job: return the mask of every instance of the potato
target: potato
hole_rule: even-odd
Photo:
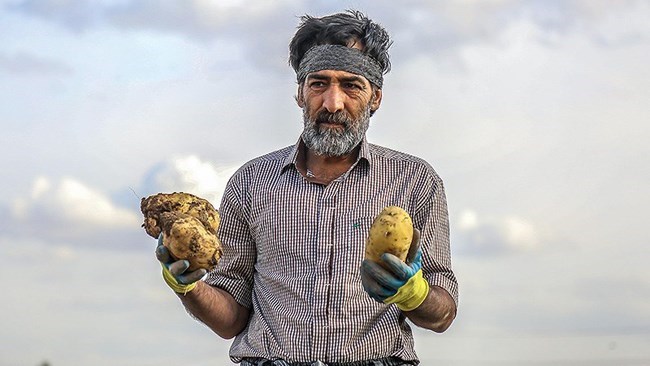
[[[210,272],[216,265],[222,254],[221,244],[216,234],[220,220],[219,214],[208,201],[188,193],[176,192],[174,193],[161,193],[142,199],[141,204],[141,210],[144,215],[143,227],[150,236],[158,238],[162,232],[163,240],[163,245],[169,249],[170,253],[175,260],[188,260],[190,264],[189,271],[203,268]]]
[[[221,244],[216,235],[208,232],[200,220],[188,214],[178,213],[164,213],[160,216],[163,227],[163,245],[168,248],[173,258],[177,259],[184,259],[190,262],[189,272],[203,267],[208,271],[214,268],[221,256]]]
[[[209,201],[188,193],[178,192],[173,193],[161,193],[141,199],[141,210],[145,217],[143,226],[149,235],[157,239],[160,234],[162,229],[159,216],[162,212],[169,212],[186,213],[200,220],[207,230],[216,235],[216,231],[220,222],[220,218],[218,213]]]
[[[387,206],[375,218],[371,227],[366,241],[365,258],[373,261],[382,264],[381,257],[383,253],[391,253],[401,260],[405,262],[413,237],[413,226],[412,219],[406,211],[397,206]]]

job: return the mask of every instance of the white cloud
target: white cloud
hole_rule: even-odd
[[[226,178],[236,167],[214,165],[247,159],[296,138],[301,117],[290,96],[296,91],[286,60],[286,46],[300,13],[323,14],[339,10],[340,4],[317,2],[306,4],[221,1],[168,2],[112,0],[99,2],[13,1],[1,40],[0,67],[16,75],[3,78],[6,101],[13,106],[0,115],[5,139],[0,163],[13,172],[4,178],[0,203],[0,256],[8,259],[0,277],[20,280],[0,305],[8,352],[1,357],[10,364],[37,364],[24,359],[36,350],[55,364],[153,364],[219,359],[209,364],[229,364],[224,343],[190,320],[161,282],[152,251],[154,243],[139,227],[138,199],[125,187],[132,186],[140,194],[187,190],[218,203]],[[388,75],[382,110],[373,118],[372,141],[420,155],[430,161],[445,180],[452,217],[452,252],[461,290],[461,308],[455,325],[443,336],[418,334],[417,344],[449,342],[445,359],[429,359],[444,354],[421,348],[424,364],[464,359],[468,365],[553,363],[557,355],[600,357],[607,340],[618,336],[620,354],[639,359],[647,354],[649,253],[645,209],[650,204],[647,135],[649,4],[643,1],[408,1],[404,7],[384,0],[358,3],[395,36],[393,72]],[[171,327],[181,338],[204,341],[205,356],[192,354],[192,360],[178,350],[160,350],[151,334],[169,334]],[[539,340],[516,336],[547,330],[553,347],[538,347]],[[87,319],[95,319],[103,313],[102,333],[88,338]],[[87,346],[84,356],[62,351],[70,340]],[[589,333],[580,344],[566,340],[590,330],[600,331],[598,340]],[[615,332],[641,334],[639,343],[630,343]],[[101,264],[119,264],[120,272],[96,271]],[[67,183],[57,177],[61,170],[76,177]],[[126,283],[143,290],[124,296]],[[142,173],[162,159],[139,186]],[[118,189],[124,189],[124,200],[112,201]],[[138,331],[124,336],[123,328],[135,325]],[[281,79],[268,62],[280,64]],[[167,161],[165,154],[187,154]],[[54,344],[48,334],[60,334]],[[493,339],[487,347],[478,340]]]
[[[458,229],[466,231],[467,230],[471,230],[475,229],[478,225],[478,217],[475,211],[470,210],[466,210],[461,213],[458,222]]]
[[[126,209],[115,206],[105,194],[91,188],[72,178],[65,178],[53,183],[47,177],[39,177],[34,181],[30,198],[20,198],[14,201],[13,210],[13,218],[22,221],[29,221],[35,224],[41,220],[63,224],[68,224],[97,227],[114,228],[122,228],[136,225],[139,220],[134,213]]]
[[[490,255],[526,251],[538,248],[540,240],[538,231],[533,224],[522,218],[515,216],[500,216],[496,217],[486,216],[480,216],[473,210],[463,210],[452,228],[453,249],[462,255]]]
[[[39,177],[35,179],[35,180],[32,187],[31,198],[32,200],[36,200],[38,199],[48,191],[51,189],[51,184],[50,180],[44,177]]]
[[[512,217],[505,217],[501,223],[501,230],[504,234],[506,241],[512,247],[524,249],[530,249],[538,246],[538,236],[536,230],[532,224],[520,218],[512,216]]]
[[[71,245],[92,245],[99,246],[108,245],[117,249],[132,246],[136,243],[143,243],[147,240],[141,229],[142,218],[139,209],[139,200],[134,200],[129,188],[124,188],[124,207],[118,205],[112,196],[71,177],[65,177],[57,180],[41,176],[34,179],[29,193],[14,199],[8,206],[0,207],[3,231],[16,238],[31,238],[51,241],[63,247],[54,256],[61,258],[70,258],[75,254],[67,248]],[[193,155],[189,155],[170,159],[152,168],[145,178],[143,184],[136,192],[140,197],[161,192],[184,192],[191,193],[206,199],[218,207],[227,181],[240,165],[218,167]]]
[[[0,302],[0,323],[4,327],[0,336],[3,346],[0,352],[0,365],[36,365],[47,359],[52,365],[152,365],[174,364],[229,365],[228,350],[229,341],[221,341],[207,328],[189,317],[176,297],[161,278],[160,269],[153,252],[153,245],[145,251],[117,251],[110,247],[70,247],[53,245],[50,240],[22,240],[0,234],[0,254],[6,263],[0,267],[0,275],[10,286]],[[173,347],[161,347],[160,337],[167,338],[174,334],[181,335]],[[72,343],[84,347],[69,347]]]
[[[134,243],[143,242],[143,236],[140,231],[141,219],[138,213],[130,209],[118,206],[104,193],[72,178],[63,178],[55,180],[45,177],[39,177],[34,180],[30,194],[14,199],[9,206],[0,207],[0,225],[9,242],[25,240],[37,240],[49,242],[53,248],[59,248],[52,254],[52,258],[67,259],[75,258],[73,247],[84,246],[106,246],[116,249],[132,248]]]
[[[203,161],[198,157],[194,155],[177,157],[173,158],[155,167],[148,173],[140,194],[150,195],[161,192],[184,192],[193,194],[208,200],[216,207],[218,207],[227,182],[230,177],[240,166],[237,165],[218,167],[209,162]]]
[[[77,260],[78,258],[78,252],[73,248],[69,246],[57,246],[54,250],[53,257],[59,260],[64,261],[68,261]]]
[[[0,206],[0,223],[4,233],[15,239],[30,239],[48,241],[61,248],[54,253],[55,258],[74,258],[74,252],[71,248],[80,246],[109,246],[116,250],[130,247],[135,248],[147,242],[148,238],[140,228],[142,219],[139,207],[140,200],[134,198],[130,188],[124,187],[122,196],[110,195],[68,176],[57,180],[41,176],[34,179],[29,192],[20,197],[13,199],[9,205]],[[135,191],[140,197],[161,192],[187,192],[205,198],[218,207],[226,184],[231,175],[238,169],[238,165],[218,167],[193,155],[173,158],[152,168],[144,180],[143,185]],[[125,207],[119,206],[118,201],[125,203]]]
[[[19,74],[40,75],[44,76],[53,75],[60,75],[69,76],[72,72],[70,66],[56,60],[46,58],[23,52],[11,55],[0,53],[0,70],[1,70],[10,74]]]

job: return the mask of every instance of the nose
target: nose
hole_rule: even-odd
[[[334,113],[340,111],[344,109],[344,101],[345,95],[343,91],[339,87],[335,85],[331,85],[323,94],[323,107],[327,109],[329,113]]]

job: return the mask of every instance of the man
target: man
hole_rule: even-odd
[[[421,159],[369,143],[365,139],[370,117],[381,105],[383,76],[390,68],[388,53],[390,41],[385,30],[359,12],[349,11],[320,18],[305,16],[290,44],[290,62],[297,74],[298,86],[296,101],[303,111],[304,131],[296,144],[252,160],[239,169],[228,183],[220,208],[222,219],[219,235],[224,245],[224,255],[218,266],[202,280],[204,270],[186,273],[187,261],[171,262],[168,252],[160,244],[156,255],[162,263],[166,282],[176,291],[187,310],[223,338],[235,338],[230,351],[231,360],[246,365],[418,365],[412,334],[406,319],[418,326],[441,333],[448,328],[456,315],[457,282],[451,269],[447,209],[442,181],[430,166]],[[416,229],[407,264],[389,254],[382,256],[385,266],[364,260],[365,240],[374,217],[387,205],[401,206],[411,215]]]

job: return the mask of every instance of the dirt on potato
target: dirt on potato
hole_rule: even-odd
[[[144,216],[143,226],[148,235],[158,239],[162,232],[163,240],[163,245],[168,248],[173,258],[177,260],[188,260],[190,264],[189,271],[203,268],[210,272],[221,258],[222,252],[221,243],[216,235],[220,220],[219,213],[209,201],[189,193],[175,192],[173,193],[161,193],[141,199],[141,210]]]

